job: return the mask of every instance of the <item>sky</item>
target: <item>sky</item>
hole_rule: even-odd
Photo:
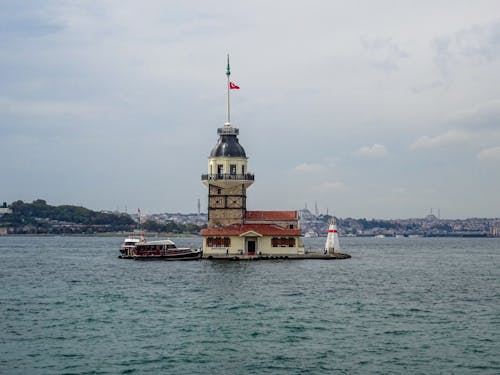
[[[294,210],[306,207],[341,217],[368,218],[408,218],[440,213],[441,218],[500,217],[500,2],[496,0],[368,1],[225,1],[190,0],[152,1],[36,1],[0,0],[0,202],[46,200],[50,205],[73,204],[90,208],[150,213],[171,212],[196,213],[198,198],[205,213],[208,193],[200,177],[207,172],[207,158],[217,139],[217,129],[226,121],[226,54],[230,54],[233,81],[242,88],[231,92],[231,121],[240,131],[239,141],[248,154],[248,171],[255,173],[255,182],[247,191],[248,210]]]

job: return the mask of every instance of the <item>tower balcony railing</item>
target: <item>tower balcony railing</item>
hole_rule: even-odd
[[[254,174],[246,173],[248,174],[202,174],[201,179],[202,181],[211,180],[239,180],[254,181]]]
[[[239,135],[239,130],[238,128],[234,128],[231,126],[227,126],[229,127],[218,128],[217,130],[217,134],[220,135]]]

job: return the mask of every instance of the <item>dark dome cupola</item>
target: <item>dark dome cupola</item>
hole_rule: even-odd
[[[239,157],[246,158],[246,154],[244,149],[239,143],[237,136],[239,133],[239,129],[228,126],[223,127],[218,129],[219,138],[217,143],[212,150],[210,154],[210,158],[217,157]]]

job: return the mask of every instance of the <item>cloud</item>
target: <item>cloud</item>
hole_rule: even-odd
[[[435,200],[443,200],[442,208],[457,215],[486,215],[500,211],[484,195],[485,186],[499,186],[500,175],[492,173],[477,175],[471,180],[469,205],[457,204],[448,197],[463,193],[463,176],[447,166],[476,164],[494,156],[489,149],[500,145],[500,17],[500,1],[414,3],[410,14],[404,2],[365,2],[362,13],[356,4],[334,1],[290,2],[291,6],[261,1],[235,3],[223,0],[215,7],[207,1],[117,1],[78,2],[63,0],[41,2],[4,0],[0,18],[0,92],[0,155],[10,179],[2,180],[2,201],[43,198],[58,202],[81,202],[95,209],[140,206],[151,212],[192,210],[199,196],[206,202],[208,193],[196,176],[206,168],[206,156],[215,143],[217,127],[222,126],[226,117],[226,52],[230,52],[234,79],[243,89],[232,94],[232,119],[242,131],[241,141],[251,156],[252,170],[260,176],[281,177],[280,184],[290,188],[287,194],[277,193],[270,204],[286,209],[293,200],[332,200],[332,191],[341,211],[352,216],[405,216],[419,211],[430,199],[406,199],[405,204],[389,204],[380,198],[381,191],[403,201],[420,187],[420,181],[443,181]],[[151,186],[129,184],[124,169],[129,157],[144,176],[159,178],[159,168],[164,179]],[[409,144],[416,150],[463,142],[453,155],[436,159],[433,152],[410,152]],[[257,205],[270,199],[265,181],[259,180],[248,199]],[[398,186],[409,186],[406,195],[396,196]],[[61,191],[59,171],[64,171],[65,189]],[[181,155],[183,168],[179,171],[177,159],[167,155]],[[281,168],[268,161],[278,154]],[[167,179],[173,173],[179,174],[176,185]],[[375,179],[382,190],[368,188]],[[435,66],[442,62],[450,75]],[[379,168],[373,169],[376,160],[385,161]],[[380,179],[380,168],[388,174]]]
[[[498,147],[494,147],[481,150],[477,155],[478,160],[482,160],[486,161],[489,160],[500,161],[500,146],[496,146]]]
[[[416,85],[411,86],[410,89],[414,94],[420,94],[437,89],[439,89],[447,86],[448,85],[445,81],[441,80],[434,80],[434,81],[426,83],[420,83]]]
[[[345,186],[344,182],[338,181],[327,181],[314,186],[313,185],[311,190],[318,191],[330,191],[334,190],[335,191],[342,190]]]
[[[409,53],[400,48],[398,44],[388,37],[361,37],[361,44],[363,49],[369,53],[371,64],[374,68],[379,69],[388,73],[397,70],[399,60],[409,57]]]
[[[9,1],[2,3],[2,12],[0,15],[0,29],[3,36],[8,36],[12,38],[21,37],[40,37],[58,32],[63,30],[63,25],[57,23],[47,15],[47,13],[43,6],[31,6],[25,3],[27,2]]]
[[[294,168],[294,171],[300,172],[311,173],[321,173],[325,171],[326,169],[325,167],[319,164],[313,163],[301,163]]]
[[[406,188],[402,187],[393,187],[392,189],[391,187],[391,192],[395,193],[396,194],[404,194],[408,192],[408,190]]]
[[[50,116],[71,115],[75,116],[98,115],[102,115],[105,109],[101,106],[91,105],[85,103],[79,102],[50,101],[46,100],[35,101],[27,100],[12,100],[0,98],[0,113],[7,114],[19,114],[39,116]]]
[[[473,135],[467,132],[461,131],[452,130],[440,135],[432,137],[428,136],[423,136],[419,138],[412,144],[411,144],[410,148],[415,150],[422,149],[440,147],[452,144],[457,144],[466,142],[472,138],[473,138]]]
[[[363,157],[372,158],[381,158],[386,157],[388,153],[386,148],[384,145],[378,144],[372,144],[374,145],[361,147],[356,153],[358,155]]]
[[[450,115],[449,120],[455,126],[463,128],[467,128],[477,130],[498,130],[500,122],[500,99],[496,99],[488,100],[455,112]]]
[[[434,61],[437,66],[445,76],[449,76],[452,70],[456,70],[458,66],[463,65],[490,63],[495,60],[500,56],[500,20],[491,23],[470,27],[436,38],[433,43],[434,53]]]
[[[431,195],[438,193],[438,190],[434,188],[426,188],[422,190],[423,195],[424,194]]]

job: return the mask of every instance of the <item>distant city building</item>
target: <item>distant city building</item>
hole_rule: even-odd
[[[9,207],[8,209],[7,205],[5,201],[0,208],[0,216],[3,216],[5,214],[11,214],[12,212],[12,211]]]

